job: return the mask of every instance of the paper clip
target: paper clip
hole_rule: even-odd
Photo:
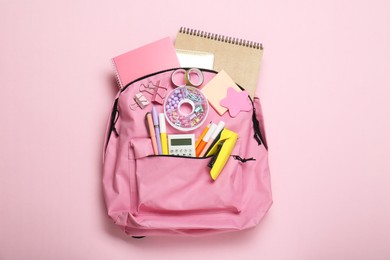
[[[134,99],[135,103],[129,105],[132,110],[136,110],[137,108],[138,107],[142,109],[146,107],[149,103],[148,99],[141,93],[137,93],[134,97]]]
[[[157,103],[162,105],[164,102],[167,92],[167,88],[160,85],[161,81],[160,80],[155,84],[149,80],[149,83],[147,85],[143,84],[141,84],[139,90],[140,92],[144,92],[149,94],[152,96],[151,99],[152,102]]]

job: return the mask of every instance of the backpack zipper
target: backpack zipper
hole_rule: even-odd
[[[115,99],[110,119],[110,129],[108,132],[107,141],[105,146],[105,150],[106,150],[113,130],[117,138],[119,135],[116,129],[115,125],[119,117],[118,102],[120,95]],[[269,149],[265,143],[260,129],[259,122],[256,117],[256,110],[252,99],[248,94],[248,97],[251,102],[253,110],[252,117],[253,127],[255,132],[254,137],[258,144],[259,145],[264,144],[265,149]],[[183,68],[179,67],[177,68],[173,68],[160,71],[149,74],[141,77],[125,85],[120,91],[120,93],[124,92],[129,86],[139,81],[152,76],[166,72],[171,71],[178,69],[191,69],[189,68]],[[208,72],[216,74],[219,72],[210,69],[198,68],[203,72]],[[235,84],[242,90],[246,90],[237,83]]]
[[[195,157],[189,156],[175,155],[171,155],[167,154],[163,155],[164,154],[158,155],[157,155],[151,154],[153,155],[149,155],[145,157],[169,157],[178,158],[195,159],[207,159],[213,157],[213,155],[208,156],[204,157]]]
[[[129,83],[124,86],[120,91],[120,93],[121,93],[126,90],[129,86],[136,82],[152,76],[166,72],[175,70],[179,69],[183,69],[187,70],[188,69],[192,69],[188,67],[183,68],[179,67],[177,68],[173,68],[160,71],[149,74],[136,79]],[[214,70],[199,68],[199,70],[213,73],[217,74],[218,72]],[[239,86],[241,89],[243,88]]]
[[[252,119],[254,131],[255,132],[254,137],[258,144],[259,145],[263,144],[266,150],[268,150],[268,148],[265,142],[264,141],[263,137],[261,133],[260,126],[259,122],[256,116],[256,109],[254,105],[253,101],[250,97],[250,100],[252,104],[253,110]]]
[[[119,117],[119,111],[117,107],[118,107],[118,101],[119,97],[117,97],[114,102],[114,103],[110,118],[110,128],[107,134],[107,140],[106,142],[104,151],[106,151],[112,132],[114,132],[117,138],[119,135],[119,134],[115,126],[117,121]]]

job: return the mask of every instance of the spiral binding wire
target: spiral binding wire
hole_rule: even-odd
[[[113,59],[111,60],[115,75],[115,78],[117,82],[119,90],[120,89],[124,88],[123,87],[123,85],[120,79],[119,73],[117,69],[116,65]]]
[[[262,50],[263,48],[262,44],[257,42],[250,41],[242,39],[226,36],[198,30],[185,27],[180,27],[179,32],[182,33],[199,37],[207,38],[208,39],[215,40],[228,43],[247,47],[251,48],[260,49]]]

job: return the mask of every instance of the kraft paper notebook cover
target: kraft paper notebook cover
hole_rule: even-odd
[[[263,51],[262,44],[249,41],[206,32],[182,27],[177,34],[175,45],[175,49],[193,50],[195,51],[210,52],[214,54],[214,70],[219,71],[224,70],[231,76],[234,81],[244,88],[250,95],[253,99],[256,89],[257,83]]]
[[[166,69],[175,68],[180,66],[173,43],[169,37],[167,37],[143,46],[118,56],[112,59],[118,83],[120,88],[124,87],[127,84],[143,76]]]

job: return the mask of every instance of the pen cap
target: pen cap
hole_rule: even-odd
[[[166,133],[166,126],[165,117],[164,113],[160,113],[159,116],[160,132],[162,133]]]
[[[203,140],[204,142],[208,142],[210,139],[213,133],[217,127],[218,126],[214,123],[212,123],[208,131],[204,137],[203,136]]]
[[[152,108],[152,110],[153,122],[155,126],[159,125],[159,117],[156,109],[154,105]]]
[[[212,139],[214,140],[222,130],[224,128],[225,124],[225,122],[221,121],[220,121],[217,126],[214,132],[212,133],[211,138]]]

